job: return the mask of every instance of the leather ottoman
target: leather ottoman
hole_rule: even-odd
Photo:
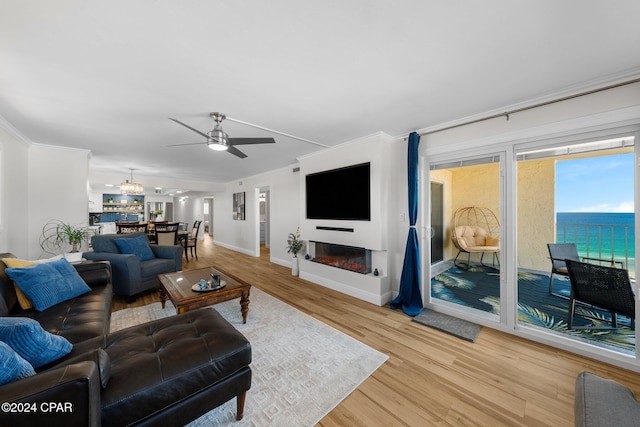
[[[237,396],[237,420],[242,418],[246,391],[251,387],[251,347],[246,338],[229,323],[213,308],[201,309],[139,325],[106,335],[104,345],[97,344],[109,354],[111,372],[107,387],[102,390],[100,400],[102,426],[145,425],[183,425]],[[96,339],[75,346],[71,356],[96,348]]]

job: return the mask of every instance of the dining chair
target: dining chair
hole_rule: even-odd
[[[631,329],[635,329],[635,300],[627,269],[613,268],[567,259],[566,264],[571,284],[571,292],[568,319],[567,323],[568,329],[572,329],[573,318],[575,314],[575,306],[577,302],[584,303],[603,309],[611,313],[611,323],[613,328],[617,328],[617,314],[629,317]]]
[[[154,229],[157,231],[178,231],[179,229],[179,223],[160,222],[162,223],[154,223]]]
[[[183,244],[185,252],[185,257],[188,263],[188,256],[187,251],[189,250],[193,259],[194,253],[197,260],[197,238],[200,226],[203,221],[196,220],[191,230],[191,233],[183,239]]]
[[[148,224],[144,223],[130,222],[123,222],[121,223],[116,223],[116,234],[124,234],[140,232],[147,233]]]
[[[158,245],[178,245],[178,232],[177,228],[173,229],[156,229],[155,233],[156,237],[155,240]]]

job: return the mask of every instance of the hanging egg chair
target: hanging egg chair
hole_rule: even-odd
[[[500,227],[498,219],[491,209],[484,207],[471,206],[457,209],[454,213],[452,220],[451,240],[458,251],[453,263],[458,267],[463,268],[457,261],[461,253],[467,253],[468,257],[467,262],[467,269],[471,266],[470,259],[472,253],[480,253],[480,263],[482,266],[495,268],[496,262],[499,268],[499,259],[498,254],[500,250]],[[483,259],[485,253],[492,253],[492,266],[485,265]]]

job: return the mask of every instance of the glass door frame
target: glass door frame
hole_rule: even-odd
[[[481,324],[491,324],[492,328],[503,329],[507,319],[511,314],[512,310],[505,306],[507,295],[506,274],[509,270],[505,268],[503,239],[506,234],[506,218],[505,199],[507,186],[505,176],[505,163],[508,156],[505,150],[492,150],[487,152],[469,153],[463,157],[457,156],[453,153],[443,156],[430,156],[429,160],[422,158],[423,173],[421,175],[422,191],[425,209],[421,209],[421,223],[425,224],[421,241],[422,279],[423,305],[428,308]],[[498,195],[499,211],[498,218],[500,223],[501,247],[498,256],[500,267],[500,316],[487,312],[434,298],[431,295],[431,281],[432,271],[430,247],[430,236],[431,224],[430,215],[431,207],[430,202],[431,198],[430,185],[432,181],[441,182],[430,174],[433,166],[443,170],[448,166],[455,167],[479,165],[491,163],[499,163],[499,197]],[[444,192],[447,192],[445,183]],[[447,220],[445,215],[445,225]]]
[[[544,151],[569,145],[587,145],[593,142],[629,136],[634,137],[634,209],[636,213],[640,212],[640,199],[638,195],[640,191],[640,175],[637,170],[640,163],[640,130],[622,131],[613,129],[607,132],[600,132],[593,134],[575,134],[549,140],[543,140],[535,141],[524,144],[516,144],[511,147],[512,154],[510,157],[513,175],[511,179],[513,186],[511,198],[514,202],[509,207],[514,219],[515,227],[512,234],[517,236],[517,170],[518,156],[527,151]],[[592,344],[580,342],[567,337],[553,335],[526,324],[517,322],[517,311],[514,320],[514,330],[518,331],[520,335],[530,339],[611,363],[627,368],[636,369],[640,366],[640,349],[638,345],[638,334],[636,334],[636,350],[635,355],[624,354],[613,350],[598,348]],[[640,215],[635,216],[635,252],[638,253],[640,232]],[[516,268],[514,279],[516,284],[515,304],[518,304],[517,285],[517,241],[514,240],[514,264]],[[632,286],[637,299],[640,294],[638,281],[632,281]],[[640,311],[640,305],[636,298],[636,320]],[[635,266],[635,271],[638,271],[638,261],[636,255]],[[624,366],[630,363],[635,367]]]

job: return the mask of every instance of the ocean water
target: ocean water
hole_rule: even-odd
[[[556,243],[576,243],[579,255],[607,259],[613,258],[618,261],[624,262],[624,266],[632,273],[635,269],[635,234],[634,213],[610,213],[594,212],[590,213],[558,212],[556,216]]]

